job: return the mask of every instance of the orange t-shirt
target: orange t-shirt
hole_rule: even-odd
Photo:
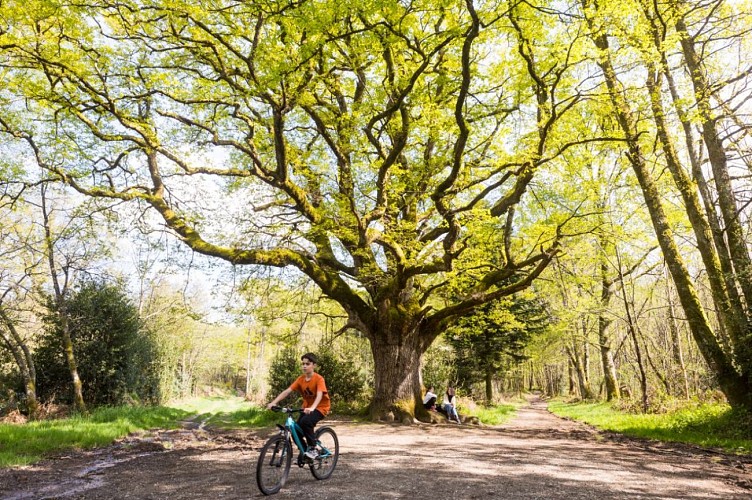
[[[330,400],[324,378],[319,374],[314,372],[309,382],[305,380],[305,374],[298,377],[291,385],[288,389],[298,392],[302,395],[304,402],[304,407],[311,407],[315,401],[318,390],[323,392],[321,400],[316,408],[319,411],[325,416],[330,412]]]

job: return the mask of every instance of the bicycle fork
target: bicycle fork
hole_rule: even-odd
[[[282,467],[286,460],[287,450],[288,448],[287,443],[288,441],[286,435],[284,440],[280,440],[275,443],[275,448],[272,454],[270,461],[270,465],[277,467]]]

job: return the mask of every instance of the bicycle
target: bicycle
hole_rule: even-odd
[[[285,484],[291,467],[293,450],[293,442],[299,451],[296,462],[300,469],[308,465],[313,476],[318,480],[325,480],[331,476],[338,461],[339,447],[337,435],[332,428],[325,426],[316,430],[317,450],[319,454],[317,458],[311,459],[304,455],[306,449],[304,435],[302,429],[292,417],[293,414],[303,412],[302,408],[294,409],[275,406],[271,410],[285,413],[287,417],[284,425],[277,424],[280,432],[268,440],[262,448],[257,464],[256,473],[257,485],[264,495],[276,494]]]

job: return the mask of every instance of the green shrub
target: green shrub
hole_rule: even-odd
[[[86,402],[92,405],[116,405],[138,401],[151,402],[159,400],[158,385],[156,378],[157,364],[156,350],[149,336],[143,334],[137,309],[127,297],[123,285],[92,281],[82,284],[65,303],[74,352],[83,388],[83,395]],[[70,372],[63,351],[61,313],[57,305],[50,298],[47,314],[43,317],[46,327],[35,354],[38,394],[41,400],[53,400],[66,403],[71,401],[72,396]]]
[[[353,406],[353,403],[361,400],[365,389],[365,377],[352,361],[340,359],[333,350],[324,347],[315,352],[318,359],[316,371],[324,377],[329,395],[332,401],[332,405],[339,409]],[[304,353],[294,348],[283,349],[273,360],[270,369],[269,382],[272,398],[289,387],[294,380],[301,375],[300,357]],[[284,404],[293,404],[301,398],[292,394]]]

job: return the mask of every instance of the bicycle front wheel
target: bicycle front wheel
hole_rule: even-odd
[[[256,477],[258,486],[263,494],[268,495],[277,493],[284,485],[288,477],[291,465],[292,452],[290,443],[282,434],[269,439],[262,449],[257,464]]]
[[[331,427],[322,427],[316,431],[317,447],[319,455],[309,467],[314,477],[318,480],[323,480],[329,478],[332,474],[337,464],[339,452],[339,447],[337,435]]]

